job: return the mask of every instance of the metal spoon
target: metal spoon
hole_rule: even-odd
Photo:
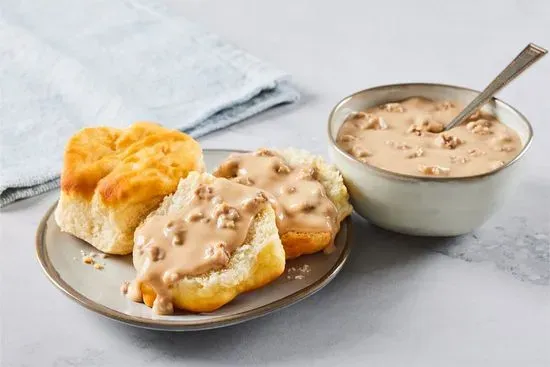
[[[445,130],[448,130],[462,123],[479,108],[492,98],[496,93],[519,75],[535,62],[547,53],[547,50],[530,42],[515,58],[486,88],[455,117],[450,123],[446,125]]]

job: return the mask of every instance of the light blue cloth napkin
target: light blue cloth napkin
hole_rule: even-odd
[[[104,1],[76,0],[1,0],[0,5],[0,115],[1,151],[0,207],[21,198],[32,196],[58,186],[64,145],[71,135],[85,126],[102,125],[125,127],[137,120],[147,120],[159,122],[168,127],[181,129],[196,137],[227,126],[279,104],[296,101],[299,94],[287,83],[285,74],[176,15],[159,0],[110,0]]]

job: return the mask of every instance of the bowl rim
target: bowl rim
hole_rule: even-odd
[[[382,89],[405,87],[441,87],[464,91],[472,92],[480,94],[480,91],[470,88],[455,85],[436,83],[410,82],[412,83],[398,83],[381,85],[357,91],[343,98],[332,108],[328,118],[327,131],[330,145],[347,159],[378,174],[382,174],[397,178],[418,181],[443,182],[452,181],[468,181],[480,179],[489,176],[493,175],[507,168],[522,158],[532,143],[534,132],[531,124],[525,116],[515,108],[499,98],[494,97],[489,101],[497,103],[499,107],[503,107],[515,114],[524,122],[528,130],[528,136],[526,141],[518,155],[501,167],[491,171],[471,176],[448,177],[426,176],[418,176],[410,174],[398,173],[360,161],[342,149],[336,142],[331,133],[331,128],[334,122],[334,114],[339,108],[350,100],[362,94]]]

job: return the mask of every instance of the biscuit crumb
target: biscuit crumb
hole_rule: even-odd
[[[105,265],[100,263],[96,262],[95,257],[108,258],[108,254],[98,252],[94,251],[87,252],[83,250],[80,250],[81,256],[81,260],[83,263],[88,265],[92,265],[95,269],[100,270],[104,269]],[[73,260],[77,260],[76,256]]]
[[[288,274],[286,278],[289,280],[301,280],[305,279],[306,274],[309,274],[311,271],[311,267],[307,264],[305,264],[299,267],[292,267],[288,268]]]

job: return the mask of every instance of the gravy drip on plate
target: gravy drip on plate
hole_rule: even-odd
[[[316,168],[310,165],[290,166],[277,152],[265,149],[261,149],[253,153],[232,154],[217,170],[214,174],[245,185],[257,187],[265,191],[276,212],[278,231],[282,234],[292,231],[301,232],[330,232],[333,239],[339,228],[338,214],[335,206],[328,197],[323,186],[318,180],[318,173]],[[325,250],[329,251],[333,248],[331,243]]]
[[[516,157],[521,150],[522,144],[517,133],[488,113],[480,111],[473,114],[465,123],[443,133],[444,126],[462,110],[463,106],[456,102],[431,100],[419,97],[413,97],[397,103],[389,103],[368,109],[364,112],[355,112],[350,114],[339,130],[337,138],[337,144],[360,161],[397,173],[422,176],[460,177],[477,175],[497,169]]]
[[[169,213],[165,215],[155,215],[149,218],[135,232],[135,262],[138,273],[136,280],[131,283],[127,290],[128,297],[138,302],[142,300],[141,287],[142,283],[149,285],[157,293],[153,306],[153,311],[158,314],[173,314],[173,307],[171,289],[180,280],[186,276],[195,276],[208,273],[209,271],[223,268],[227,266],[234,251],[244,243],[253,219],[267,203],[267,198],[260,190],[239,185],[224,179],[216,179],[213,183],[201,184],[195,189],[190,203],[182,210]]]

